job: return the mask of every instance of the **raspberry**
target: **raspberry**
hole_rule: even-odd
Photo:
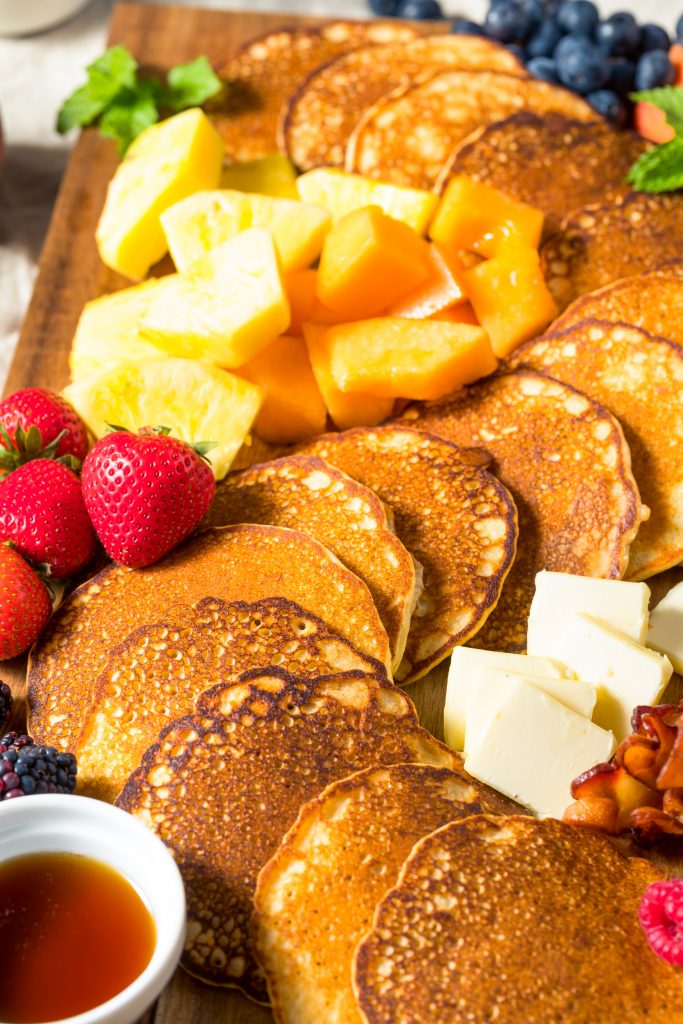
[[[655,954],[665,961],[676,966],[683,966],[683,878],[651,884],[646,890],[639,906],[639,919],[645,933],[648,943]]]

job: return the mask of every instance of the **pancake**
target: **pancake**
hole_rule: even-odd
[[[619,423],[604,407],[569,386],[534,373],[518,371],[474,384],[439,402],[411,407],[403,415],[404,421],[457,443],[481,445],[492,455],[494,469],[513,495],[519,515],[519,539],[516,558],[495,611],[469,645],[494,650],[521,652],[525,650],[527,620],[538,570],[544,569],[605,578],[621,578],[626,571],[630,548],[644,513],[631,468],[630,452]]]
[[[438,1024],[533,1024],[642,1022],[668,1024],[678,1016],[683,995],[683,973],[651,953],[636,912],[646,886],[663,878],[656,866],[642,859],[624,857],[602,836],[549,819],[541,821],[521,817],[495,818],[480,816],[449,824],[418,843],[402,870],[399,882],[378,907],[373,929],[360,946],[356,957],[355,986],[364,1021],[373,1024],[404,1022]]]
[[[390,527],[385,508],[374,493],[335,468],[314,457],[299,455],[265,463],[230,475],[217,485],[215,499],[207,518],[208,525],[219,526],[242,522],[259,523],[303,530],[324,545],[367,585],[388,636],[392,655],[392,668],[398,668],[404,650],[411,616],[421,590],[421,572],[417,576],[414,561]]]
[[[150,826],[170,848],[183,876],[188,903],[188,932],[182,963],[191,974],[211,984],[238,987],[258,1002],[268,998],[263,976],[255,961],[248,927],[258,872],[275,851],[285,832],[293,824],[302,805],[332,782],[371,765],[412,761],[463,771],[461,760],[418,725],[416,711],[407,696],[395,687],[353,673],[305,681],[274,670],[270,674],[248,673],[241,683],[214,688],[201,696],[196,713],[173,722],[145,755],[139,769],[131,776],[116,804]]]
[[[591,318],[612,323],[625,323],[640,328],[655,336],[664,337],[683,346],[683,260],[644,274],[638,274],[620,279],[594,292],[582,296],[574,301],[551,326],[553,331],[565,330],[577,323]]]
[[[227,601],[283,597],[314,609],[332,630],[388,668],[390,661],[388,641],[366,586],[321,545],[301,532],[266,526],[242,525],[210,530],[190,540],[148,569],[133,570],[111,565],[71,594],[56,612],[32,652],[28,675],[29,730],[36,741],[72,750],[92,705],[97,678],[106,665],[110,650],[142,625],[167,621],[180,627],[193,617],[191,607],[207,595]]]
[[[517,537],[517,517],[514,502],[503,485],[482,465],[482,453],[462,450],[439,438],[428,436],[404,424],[375,428],[358,428],[337,434],[329,434],[305,445],[305,451],[319,456],[372,489],[393,510],[397,535],[423,568],[423,591],[411,621],[405,653],[395,678],[404,685],[416,680],[445,658],[456,645],[468,642],[481,628],[498,601],[504,581],[514,557]]]
[[[527,73],[516,57],[504,47],[482,37],[455,35],[438,35],[376,47],[362,47],[337,57],[313,71],[292,97],[283,113],[282,134],[285,150],[295,166],[304,171],[318,166],[343,166],[347,141],[362,113],[388,93],[415,80],[448,68],[497,70],[526,77]]]
[[[381,21],[354,22],[350,21],[335,21],[319,27],[299,27],[274,31],[251,40],[240,47],[220,72],[225,88],[219,100],[210,103],[211,119],[224,141],[226,158],[231,161],[249,161],[277,151],[277,126],[283,104],[313,69],[337,55],[361,45],[407,40],[416,36],[416,30],[404,23]]]
[[[477,129],[524,109],[537,113],[555,111],[582,121],[596,120],[597,115],[585,101],[563,88],[531,78],[521,78],[498,71],[441,71],[425,81],[398,90],[379,100],[360,120],[349,140],[346,159],[346,169],[396,184],[432,189],[455,146]]]
[[[416,841],[448,822],[484,811],[510,813],[510,804],[494,792],[450,770],[410,764],[367,769],[332,785],[304,806],[276,852],[259,874],[252,927],[258,960],[265,972],[275,1020],[280,1024],[361,1024],[351,983],[351,969],[356,946],[371,927],[375,907],[397,880],[401,868]]]
[[[540,117],[526,110],[495,124],[481,128],[456,148],[439,182],[439,190],[443,191],[452,175],[465,175],[495,187],[512,197],[542,210],[545,214],[544,237],[558,231],[563,220],[573,211],[590,203],[611,203],[627,194],[626,175],[632,165],[649,144],[636,133],[615,129],[605,121],[575,121],[556,113],[548,113]]]
[[[561,312],[579,296],[596,290],[621,278],[650,271],[657,266],[680,257],[683,250],[683,198],[680,193],[658,194],[631,192],[621,200],[577,210],[565,220],[559,233],[548,240],[541,248],[542,265],[548,286]]]
[[[323,621],[292,602],[275,598],[266,601],[229,603],[206,597],[195,607],[190,626],[174,627],[164,623],[140,628],[110,652],[108,663],[97,680],[92,705],[74,749],[78,762],[78,793],[112,802],[147,750],[172,720],[194,711],[195,699],[205,690],[251,669],[278,667],[306,678],[351,670],[372,675],[384,674],[381,664],[355,650],[346,640],[330,632]]]
[[[631,547],[627,578],[640,581],[683,561],[683,422],[679,413],[683,405],[683,348],[673,342],[654,337],[636,327],[585,320],[562,332],[553,331],[525,345],[514,353],[511,363],[544,372],[581,390],[608,408],[619,419],[631,451],[632,467],[643,500],[650,509],[650,518],[641,527]]]

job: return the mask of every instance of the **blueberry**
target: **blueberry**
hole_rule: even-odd
[[[503,43],[509,43],[525,38],[530,28],[530,18],[528,8],[519,0],[509,0],[509,2],[491,7],[486,16],[484,24],[485,33],[489,37]]]
[[[512,43],[506,45],[506,49],[519,59],[518,60],[524,65],[525,59],[525,53],[523,48],[520,44]]]
[[[639,59],[636,66],[634,86],[636,90],[645,90],[671,84],[675,81],[676,74],[674,66],[665,50],[652,50],[643,54]]]
[[[633,89],[635,77],[635,66],[633,62],[624,57],[619,57],[612,59],[609,63],[609,77],[607,83],[608,88],[621,96],[627,96]]]
[[[603,55],[598,48],[585,39],[578,40],[574,37],[564,37],[568,40],[575,40],[575,45],[571,48],[562,46],[563,39],[556,49],[558,74],[561,82],[570,88],[582,94],[589,93],[601,88],[607,80],[609,73],[609,69]]]
[[[647,52],[653,50],[663,50],[667,51],[672,43],[668,34],[661,26],[651,23],[646,23],[641,26],[641,37],[640,46],[642,52]]]
[[[401,18],[421,20],[438,20],[443,18],[443,13],[440,4],[435,0],[399,0],[396,10],[396,15]]]
[[[368,5],[372,13],[380,17],[392,17],[396,15],[397,4],[398,0],[368,0]]]
[[[621,127],[626,125],[628,118],[628,107],[624,100],[613,91],[606,89],[600,89],[587,94],[585,98],[592,108],[611,122]]]
[[[612,56],[627,56],[635,54],[638,50],[640,44],[641,30],[632,14],[625,12],[617,12],[598,24],[595,29],[595,39],[603,52]]]
[[[461,34],[484,35],[484,31],[482,26],[474,22],[464,18],[455,18],[452,24],[452,33]]]
[[[588,42],[588,40],[572,35],[565,35],[559,41],[554,49],[552,56],[557,63],[566,60],[570,55],[580,53],[583,48]]]
[[[683,42],[683,15],[681,15],[678,20],[676,24],[676,37],[679,42]]]
[[[550,18],[545,18],[530,36],[526,42],[526,49],[527,59],[538,57],[551,57],[563,34],[555,21]]]
[[[557,15],[558,24],[566,33],[590,36],[598,22],[599,16],[596,6],[589,0],[563,0]]]
[[[527,62],[527,70],[535,77],[542,80],[553,83],[559,83],[559,77],[557,71],[557,66],[554,60],[548,57],[534,57]]]

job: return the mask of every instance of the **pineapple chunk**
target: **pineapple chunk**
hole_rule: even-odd
[[[142,315],[160,282],[155,278],[140,284],[90,301],[83,308],[72,344],[69,362],[72,380],[80,380],[116,366],[122,363],[158,357],[160,352],[156,346],[139,335],[139,323]]]
[[[335,221],[353,211],[370,205],[379,207],[389,216],[406,224],[419,234],[425,234],[439,201],[438,197],[432,193],[424,190],[388,184],[332,168],[316,168],[301,175],[297,180],[297,189],[302,200],[322,206],[329,210]]]
[[[296,174],[292,164],[284,154],[274,153],[261,158],[247,162],[230,164],[224,167],[220,182],[220,188],[268,195],[276,197],[297,200],[299,196],[296,185]]]
[[[142,336],[171,355],[206,360],[222,367],[234,368],[248,361],[277,336],[285,332],[290,322],[289,304],[284,290],[272,237],[265,229],[252,228],[209,252],[185,273],[177,273],[163,279],[142,316],[140,329]]]
[[[284,273],[308,267],[319,255],[331,222],[330,214],[320,207],[292,200],[228,190],[203,191],[184,200],[165,212],[161,219],[173,260],[178,270],[185,270],[210,250],[224,243],[250,227],[266,228],[272,234]]]
[[[136,432],[140,427],[162,425],[170,427],[173,435],[191,443],[210,440],[216,445],[207,455],[216,478],[221,479],[226,473],[245,439],[260,408],[263,391],[258,385],[206,364],[193,360],[158,358],[123,365],[89,378],[73,382],[63,392],[96,438],[103,436],[112,422]]]
[[[97,246],[103,262],[115,271],[134,279],[141,279],[167,251],[166,239],[160,223],[160,215],[169,207],[196,191],[216,187],[220,178],[223,154],[222,140],[201,110],[195,107],[147,129],[134,141],[111,181],[96,232]]]

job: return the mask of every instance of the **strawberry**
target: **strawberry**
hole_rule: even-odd
[[[51,614],[51,599],[47,588],[37,574],[19,554],[6,544],[0,546],[0,661],[14,657],[26,651],[36,640],[45,626]]]
[[[87,430],[75,409],[61,396],[42,388],[34,387],[15,392],[0,402],[0,472],[9,472],[18,466],[32,459],[43,457],[55,457],[63,459],[70,456],[80,464],[85,456],[88,446]],[[70,468],[78,468],[71,461]]]
[[[79,479],[74,472],[61,463],[51,459],[36,459],[17,468],[0,482],[0,540],[10,540],[22,556],[34,563],[46,565],[50,574],[58,579],[67,577],[82,569],[94,554],[96,543],[94,532],[85,505]]]
[[[136,435],[118,428],[98,441],[87,455],[82,468],[82,484],[85,503],[96,531],[107,552],[116,561],[133,569],[153,564],[191,533],[209,509],[215,492],[215,483],[211,468],[203,456],[210,446],[200,445],[194,447],[169,435],[168,427],[144,428]]]

